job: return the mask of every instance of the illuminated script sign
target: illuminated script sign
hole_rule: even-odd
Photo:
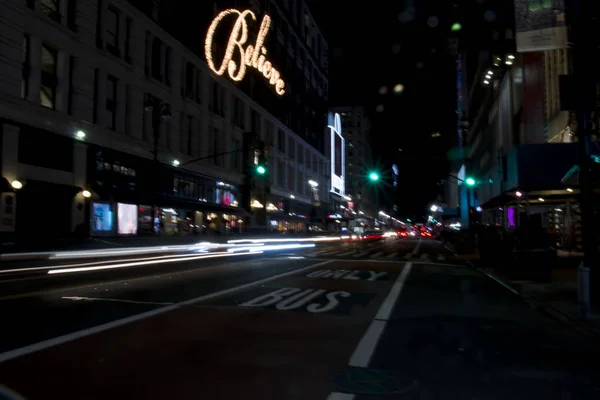
[[[267,49],[263,46],[271,23],[271,17],[264,15],[255,43],[246,45],[248,38],[248,28],[247,17],[249,16],[253,21],[257,20],[256,15],[250,10],[241,11],[230,9],[222,12],[213,20],[208,30],[205,42],[205,54],[209,67],[218,75],[223,75],[227,71],[230,78],[234,81],[241,81],[244,77],[248,67],[256,68],[269,82],[274,87],[277,94],[282,96],[285,92],[285,84],[280,73],[267,58]],[[217,67],[213,59],[213,41],[216,30],[224,18],[235,14],[237,18],[230,34],[221,64]]]

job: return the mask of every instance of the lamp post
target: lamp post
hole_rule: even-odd
[[[152,231],[154,234],[158,233],[155,224],[157,213],[157,196],[158,186],[160,167],[160,163],[158,157],[158,150],[160,138],[160,130],[162,122],[170,119],[172,115],[169,105],[163,102],[158,98],[151,95],[152,94],[147,94],[144,106],[145,111],[152,113],[153,147],[153,157],[155,173],[153,175],[153,180],[154,192],[152,197],[153,201],[152,208]]]

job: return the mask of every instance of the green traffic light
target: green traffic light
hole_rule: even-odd
[[[369,176],[370,180],[375,181],[377,181],[379,178],[378,174],[374,173],[371,173]]]
[[[256,171],[257,173],[262,175],[266,173],[266,168],[264,166],[260,165],[256,167]]]
[[[473,178],[467,178],[465,181],[468,186],[474,186],[476,182],[475,181]]]

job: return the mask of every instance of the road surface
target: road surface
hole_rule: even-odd
[[[333,400],[418,399],[597,399],[600,393],[598,341],[578,336],[572,329],[543,315],[495,281],[460,262],[436,240],[405,240],[380,242],[356,249],[339,243],[310,248],[202,259],[187,255],[167,263],[145,264],[115,268],[56,273],[24,272],[6,275],[0,283],[0,314],[2,318],[2,339],[0,343],[0,383],[29,399],[260,399],[329,399]],[[103,260],[102,267],[125,262]],[[61,266],[53,263],[50,270],[61,270]]]

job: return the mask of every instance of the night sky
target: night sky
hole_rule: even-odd
[[[309,0],[309,5],[329,44],[329,93],[331,106],[366,105],[373,123],[371,134],[375,158],[383,172],[388,171],[395,162],[400,170],[400,186],[403,193],[399,212],[404,215],[423,215],[426,204],[442,193],[439,183],[448,171],[446,152],[456,144],[456,59],[448,47],[453,35],[450,28],[459,18],[456,5],[451,1],[418,0],[393,2],[376,0],[369,1],[370,7],[365,7],[365,2],[349,2],[338,0]],[[400,94],[394,94],[393,87],[402,84],[405,90]],[[383,106],[383,111],[377,112],[377,106]]]

